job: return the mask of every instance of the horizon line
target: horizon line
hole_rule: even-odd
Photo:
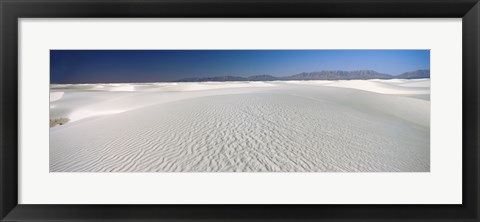
[[[269,74],[257,74],[245,76],[233,75],[215,75],[203,77],[186,77],[170,81],[152,81],[130,82],[98,82],[64,83],[56,83],[50,82],[50,84],[111,84],[134,83],[171,83],[178,82],[182,80],[194,78],[208,78],[227,77],[231,77],[246,78],[258,76],[269,76],[277,78],[283,78],[301,74],[306,73],[324,72],[335,71],[349,72],[364,71],[371,71],[375,72],[379,74],[383,74],[388,75],[393,77],[401,75],[406,73],[418,71],[422,71],[426,70],[430,71],[430,69],[417,69],[409,71],[404,72],[396,75],[385,73],[378,72],[374,70],[370,69],[357,69],[353,70],[323,70],[306,72],[302,72],[294,74],[291,74],[283,76],[276,76]],[[249,80],[252,81],[283,81],[281,80]],[[282,80],[285,81],[303,81],[301,80]],[[345,80],[361,80],[359,79],[342,79]],[[331,80],[323,80],[326,81],[333,81]],[[221,82],[219,81],[211,81],[214,82]],[[224,81],[227,82],[233,82],[231,81]],[[322,81],[321,79],[316,81]],[[341,78],[337,80],[342,80]],[[305,81],[307,80],[302,80]],[[206,82],[208,81],[203,81]]]

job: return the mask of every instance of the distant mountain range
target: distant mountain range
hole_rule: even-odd
[[[293,75],[289,76],[279,77],[268,75],[256,75],[247,77],[231,76],[218,76],[212,77],[190,78],[184,78],[175,81],[177,82],[187,82],[228,81],[263,81],[286,80],[357,80],[380,79],[411,79],[430,78],[430,70],[419,70],[408,72],[406,72],[396,76],[377,72],[372,70],[358,70],[356,71],[326,71],[312,72],[308,73],[306,72]]]

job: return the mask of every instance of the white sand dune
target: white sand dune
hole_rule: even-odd
[[[53,102],[58,100],[62,98],[64,94],[64,92],[51,92],[50,95],[50,102]]]
[[[296,84],[317,85],[337,87],[358,89],[361,90],[374,92],[386,94],[408,94],[412,95],[419,94],[430,94],[430,80],[428,79],[404,80],[406,79],[393,79],[391,80],[350,80],[328,81],[295,81]]]
[[[50,128],[50,172],[393,172],[424,172],[430,170],[430,101],[411,97],[429,95],[429,80],[420,80],[302,81],[203,83],[173,83],[127,84],[76,85],[52,85],[51,90],[64,92],[62,99],[51,102],[51,117],[64,117],[72,119],[68,124]],[[134,91],[114,90],[115,86]]]

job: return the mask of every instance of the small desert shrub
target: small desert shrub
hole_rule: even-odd
[[[70,120],[67,118],[57,118],[55,119],[50,119],[50,128],[54,127],[58,125],[62,125],[68,122]]]

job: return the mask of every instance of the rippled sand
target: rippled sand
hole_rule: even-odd
[[[50,172],[57,172],[352,172],[356,171],[367,172],[424,172],[430,170],[430,121],[429,80],[364,80],[357,81],[323,81],[204,83],[112,84],[76,85],[52,85],[51,118],[68,117],[72,122],[50,129]]]

